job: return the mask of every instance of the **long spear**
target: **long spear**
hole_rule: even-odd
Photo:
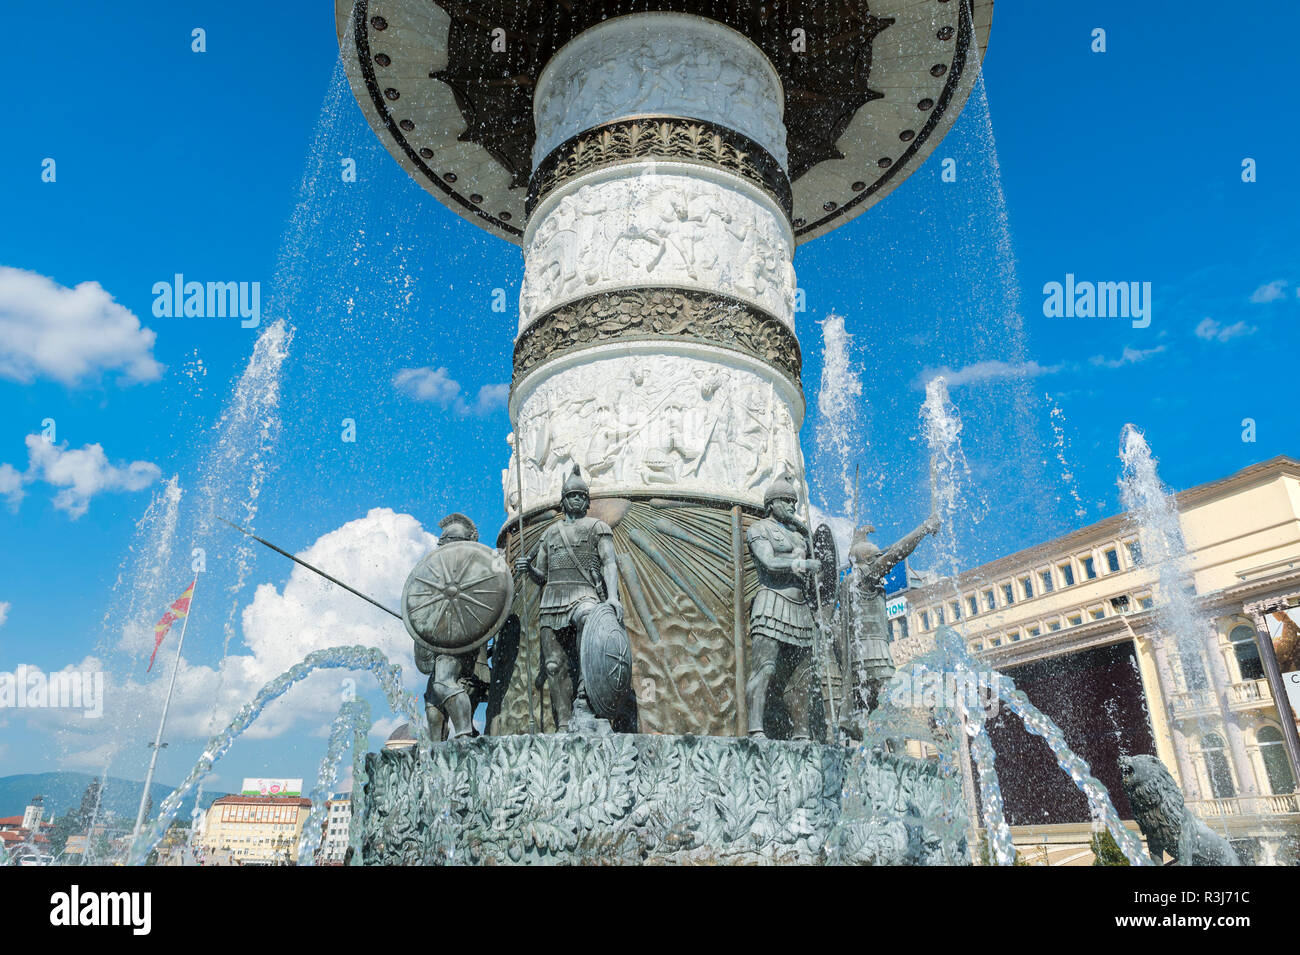
[[[520,641],[525,659],[529,716],[529,732],[535,735],[538,731],[533,702],[534,687],[531,666],[531,658],[525,639],[525,623],[527,616],[527,600],[523,593],[522,584],[527,581],[529,574],[525,570],[520,589],[521,602]],[[515,457],[518,499],[517,505],[518,525],[518,547],[517,556],[524,556],[524,500],[522,470],[523,465],[522,456],[523,443],[517,426],[516,437]]]
[[[300,565],[398,619],[402,619],[402,615],[367,595],[359,591],[292,554],[230,521],[218,515],[219,520],[245,535]]]

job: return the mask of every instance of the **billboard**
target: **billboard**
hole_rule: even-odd
[[[273,778],[244,778],[241,794],[247,796],[265,796],[296,797],[301,796],[303,780],[301,778],[295,779]]]
[[[1300,607],[1274,609],[1265,613],[1264,618],[1273,647],[1274,653],[1294,718],[1300,719]]]

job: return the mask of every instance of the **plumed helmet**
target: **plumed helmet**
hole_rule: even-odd
[[[562,491],[562,497],[573,492],[580,492],[589,497],[590,493],[589,488],[582,476],[579,465],[574,464],[572,471],[566,478],[563,484]]]
[[[869,535],[875,531],[874,525],[866,524],[855,529],[852,535],[849,552],[850,560],[855,563],[862,563],[875,557],[880,553],[880,548],[869,539]]]
[[[788,474],[783,474],[771,482],[764,493],[764,505],[769,506],[774,500],[781,499],[797,501],[798,495],[792,479]]]
[[[452,513],[443,518],[438,525],[443,533],[439,540],[466,540],[475,541],[479,540],[476,526],[470,518],[460,513]]]

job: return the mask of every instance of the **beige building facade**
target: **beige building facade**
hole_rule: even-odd
[[[311,810],[311,800],[301,797],[269,797],[233,795],[217,798],[207,812],[203,833],[197,840],[202,849],[202,859],[205,864],[232,865],[271,865],[296,864],[302,831]]]
[[[896,664],[933,646],[935,629],[944,624],[957,628],[976,657],[1010,676],[1042,672],[1055,660],[1066,672],[1070,661],[1107,647],[1121,654],[1131,647],[1155,752],[1183,788],[1189,807],[1259,864],[1293,864],[1300,831],[1300,807],[1279,713],[1260,656],[1261,609],[1300,601],[1300,461],[1281,456],[1175,495],[1188,558],[1184,588],[1205,628],[1199,637],[1176,643],[1159,629],[1159,570],[1144,563],[1137,528],[1124,513],[1045,543],[993,561],[950,579],[905,592],[906,609],[892,623]],[[1091,864],[1089,822],[1013,826],[1013,833],[1028,859],[1056,864]],[[1281,712],[1293,718],[1284,700]]]

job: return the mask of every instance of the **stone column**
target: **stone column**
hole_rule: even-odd
[[[1162,703],[1166,708],[1175,757],[1185,798],[1189,800],[1197,800],[1201,798],[1198,776],[1191,761],[1190,751],[1185,734],[1179,720],[1172,714],[1171,699],[1177,688],[1169,665],[1168,650],[1161,637],[1158,635],[1149,639],[1163,698]]]
[[[804,410],[794,326],[793,240],[781,81],[771,64],[750,39],[714,21],[672,12],[618,16],[581,34],[558,51],[540,75],[533,100],[536,131],[510,413],[521,443],[526,509],[557,503],[563,476],[579,463],[594,494],[681,495],[760,506],[764,487],[785,469],[799,477],[803,468],[798,436]],[[515,508],[514,484],[506,488],[508,511]]]
[[[1205,635],[1205,650],[1214,691],[1219,704],[1229,752],[1240,787],[1239,795],[1249,797],[1260,794],[1257,778],[1247,752],[1243,733],[1236,713],[1231,707],[1230,679],[1221,649],[1217,627],[1209,627]]]

